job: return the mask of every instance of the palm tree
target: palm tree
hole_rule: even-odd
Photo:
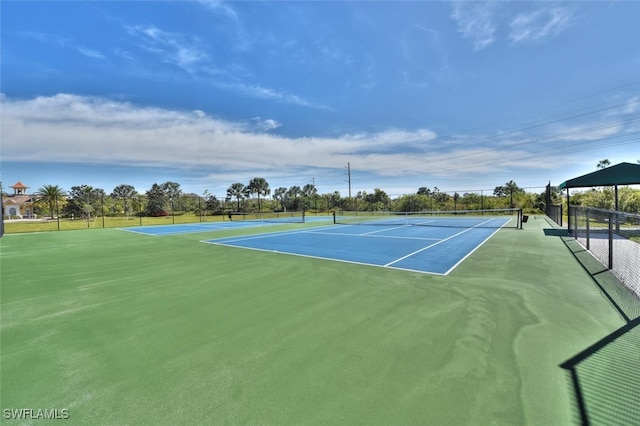
[[[227,190],[227,197],[230,199],[234,197],[237,199],[237,211],[240,211],[240,200],[244,198],[245,194],[245,189],[246,191],[244,184],[240,183],[233,183]]]
[[[314,184],[306,184],[302,189],[302,195],[306,197],[308,202],[310,203],[309,199],[314,199],[314,201],[317,194],[317,190]],[[317,210],[317,205],[313,208]]]
[[[302,194],[302,189],[298,186],[293,186],[288,189],[286,195],[289,200],[290,204],[292,210],[298,210],[298,196]]]
[[[51,219],[55,218],[54,217],[54,212],[56,204],[60,201],[63,201],[66,195],[65,191],[57,185],[42,185],[34,194],[37,199],[37,203],[42,203],[48,205],[50,211]]]
[[[287,188],[283,187],[278,187],[274,192],[273,197],[276,201],[280,203],[280,209],[285,209],[284,205],[285,203]]]
[[[266,196],[266,195],[270,194],[270,189],[268,184],[264,178],[259,177],[255,177],[248,183],[247,189],[250,194],[257,193],[258,201],[258,211],[261,212],[260,195]]]

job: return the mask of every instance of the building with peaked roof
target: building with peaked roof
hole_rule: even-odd
[[[13,194],[8,194],[3,196],[2,211],[4,216],[11,218],[23,218],[27,219],[32,218],[36,218],[34,211],[34,204],[35,200],[32,195],[27,194],[28,187],[19,181],[15,184],[9,187],[13,189]]]

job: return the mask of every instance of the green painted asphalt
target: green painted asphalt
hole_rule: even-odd
[[[543,216],[531,217],[523,230],[501,230],[447,276],[436,276],[205,244],[198,241],[222,235],[215,233],[154,237],[107,229],[3,236],[0,240],[0,402],[3,424],[35,424],[37,420],[7,420],[7,410],[68,409],[66,424],[92,425],[189,424],[342,425],[577,424],[579,420],[569,376],[559,365],[626,323],[562,237],[543,232],[551,226]],[[625,306],[635,306],[637,299],[625,299]]]

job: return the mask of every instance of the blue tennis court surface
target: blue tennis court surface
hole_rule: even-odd
[[[446,275],[495,233],[509,219],[500,219],[500,223],[495,223],[495,227],[438,227],[403,225],[385,226],[361,224],[357,225],[339,225],[284,232],[276,232],[247,236],[207,240],[206,243],[339,261],[425,273]]]
[[[269,221],[258,221],[248,220],[226,221],[208,222],[168,225],[156,225],[119,228],[118,229],[130,232],[145,234],[145,235],[160,236],[195,233],[244,228],[259,227],[295,223],[297,222],[287,219],[278,220],[274,219]],[[331,218],[326,216],[324,217],[310,217],[306,218],[306,222],[327,222]]]

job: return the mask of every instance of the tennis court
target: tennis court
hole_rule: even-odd
[[[383,218],[402,222],[380,226],[358,217],[357,223],[335,224],[326,216],[303,223],[220,223],[165,226],[166,234],[152,228],[143,234],[105,229],[6,235],[0,239],[1,410],[31,415],[45,409],[69,414],[64,423],[78,425],[164,424],[369,425],[422,424],[454,425],[467,424],[581,424],[573,384],[562,365],[566,360],[585,359],[573,367],[583,385],[581,399],[590,419],[623,419],[617,424],[631,424],[638,416],[638,382],[617,365],[638,352],[626,349],[635,342],[629,333],[589,358],[581,353],[626,324],[603,290],[608,273],[584,268],[575,258],[589,257],[578,247],[569,250],[563,238],[545,230],[550,224],[543,218],[530,219],[523,230],[509,224],[409,226],[404,218]],[[462,261],[446,275],[395,260],[415,252],[414,258],[446,258],[449,264]],[[619,292],[613,280],[609,292],[630,317],[640,311],[638,299]],[[311,248],[322,247],[322,254],[367,252],[361,261],[342,255],[334,263],[317,258]],[[6,424],[36,424],[29,418]],[[299,255],[273,255],[286,249]],[[249,245],[253,251],[231,246]]]
[[[199,223],[187,224],[165,225],[146,226],[138,227],[118,228],[121,230],[136,233],[154,236],[163,236],[215,231],[228,230],[259,227],[271,225],[277,225],[277,223],[271,223],[273,224],[247,221],[245,222],[221,222]]]
[[[161,236],[208,232],[260,227],[272,225],[284,225],[294,223],[303,223],[307,220],[313,222],[324,221],[328,221],[329,217],[315,217],[310,219],[305,219],[301,211],[288,214],[256,214],[252,215],[246,214],[237,214],[229,215],[229,220],[210,222],[204,222],[183,224],[163,225],[141,226],[118,228],[121,230],[136,233],[154,236]]]
[[[469,222],[458,223],[454,227],[451,219],[431,219],[426,222],[422,220],[415,224],[386,218],[381,221],[342,225],[248,236],[206,240],[207,243],[346,262],[426,273],[446,275],[510,220],[503,218],[483,218]]]

